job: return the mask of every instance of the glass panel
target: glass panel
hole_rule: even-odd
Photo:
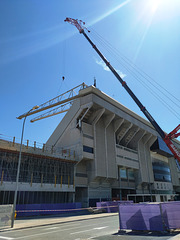
[[[128,169],[128,177],[130,180],[134,180],[135,179],[134,174],[134,170],[132,169]]]
[[[88,146],[83,145],[83,151],[86,152],[94,154],[93,153],[93,148]]]
[[[127,178],[127,173],[125,168],[120,168],[120,178]]]

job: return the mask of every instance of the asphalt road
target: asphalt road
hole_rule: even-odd
[[[4,232],[0,232],[0,239],[10,240],[17,239],[32,240],[30,239],[37,240],[35,239],[42,240],[58,240],[56,239],[63,240],[83,240],[87,239],[106,240],[161,240],[165,240],[170,239],[174,235],[160,235],[149,233],[140,233],[134,232],[124,233],[118,233],[119,225],[118,215],[112,216],[101,218],[97,218],[85,220],[77,221],[66,223],[62,223],[30,228],[12,230]]]
[[[73,240],[92,239],[92,238],[105,235],[110,234],[110,235],[118,232],[118,215],[115,215],[117,216],[102,218],[97,218],[86,220],[77,221],[66,223],[55,224],[38,227],[28,228],[16,230],[12,230],[7,232],[0,232],[0,239],[4,239],[8,240],[15,239],[32,240],[30,239],[37,240],[35,239],[42,240],[58,240],[56,239],[65,240]]]

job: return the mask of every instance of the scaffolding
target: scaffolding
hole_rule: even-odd
[[[69,192],[62,192],[61,189],[64,184],[68,186],[74,186],[74,166],[76,162],[74,161],[57,158],[46,156],[27,153],[22,153],[22,159],[21,163],[19,179],[19,183],[29,183],[31,187],[34,183],[45,184],[52,184],[52,191],[32,191],[18,191],[18,197],[17,202],[18,204],[41,203],[55,203],[68,202],[68,198]],[[16,178],[18,162],[19,152],[5,149],[0,149],[0,164],[1,184],[8,182],[16,182]],[[14,191],[0,191],[0,204],[6,204],[13,203]],[[53,187],[59,186],[59,191],[53,191]]]

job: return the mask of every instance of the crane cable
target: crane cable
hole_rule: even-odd
[[[180,100],[174,96],[167,90],[163,87],[151,77],[146,73],[143,71],[138,67],[130,60],[126,57],[124,56],[116,49],[96,32],[96,31],[91,29],[91,33],[96,37],[94,38],[98,38],[98,42],[111,54],[111,57],[113,55],[116,60],[136,79],[138,81],[157,99],[175,116],[179,119],[180,119],[180,114],[171,107],[163,98],[156,94],[155,93],[152,88],[145,83],[141,78],[143,78],[147,80],[149,84],[150,84],[157,90],[166,97],[170,101],[179,108],[180,108],[180,105],[179,105],[173,100],[165,94],[162,90],[162,89],[167,93],[173,98],[177,101],[180,102]],[[121,62],[119,58],[119,56],[121,58]],[[157,86],[155,85],[156,83],[157,85]]]
[[[66,71],[66,55],[67,55],[66,51],[67,47],[67,44],[66,37],[62,44],[62,54],[59,55],[62,56],[61,63],[61,80],[60,85],[59,87],[56,95],[59,95],[60,91],[64,84],[65,85],[66,85],[67,88],[69,88],[66,83],[65,79]],[[67,32],[67,28],[65,25],[64,27],[64,35],[65,37]]]
[[[175,100],[180,102],[180,100],[173,95],[167,90],[162,86],[146,73],[144,72],[139,68],[130,60],[126,57],[122,55],[119,51],[120,50],[115,49],[112,45],[105,40],[97,33],[97,34],[101,39],[101,44],[103,45],[104,42],[104,46],[109,47],[109,48],[111,51],[115,51],[113,52],[115,53],[109,51],[111,54],[113,53],[116,57],[116,59],[119,60],[119,58],[117,59],[117,56],[122,58],[126,64],[127,63],[129,65],[144,78],[155,87],[157,88],[149,79],[153,80],[156,84],[170,95],[175,99]],[[176,104],[178,103],[172,102],[176,105],[180,108],[180,105]],[[165,95],[160,88],[159,91]],[[107,49],[106,50],[108,51]]]
[[[163,98],[156,94],[155,93],[150,86],[149,86],[142,81],[139,77],[136,72],[131,71],[131,69],[123,63],[118,60],[117,56],[115,56],[113,57],[117,59],[117,60],[136,80],[141,83],[144,87],[145,88],[157,99],[175,116],[180,120],[180,116],[178,112],[177,111],[172,109],[172,108],[168,103],[168,102],[165,103]],[[107,50],[111,55],[113,54],[111,52]],[[159,90],[162,94],[164,94],[163,92]],[[179,106],[176,104],[179,108],[180,106]]]
[[[180,99],[179,99],[173,95],[166,89],[162,86],[150,76],[134,64],[134,63],[121,53],[120,52],[120,51],[115,48],[106,40],[94,30],[92,31],[97,33],[96,34],[99,38],[100,40],[101,38],[101,43],[104,43],[104,46],[109,47],[113,52],[114,50],[114,55],[115,55],[122,58],[129,66],[130,64],[132,68],[136,71],[144,78],[149,82],[155,87],[153,83],[148,79],[150,79],[154,81],[161,89],[158,89],[161,91],[162,91],[161,88],[162,89],[166,92],[177,101],[180,102]],[[180,108],[180,105],[175,104]],[[111,54],[113,53],[111,52],[110,52]]]

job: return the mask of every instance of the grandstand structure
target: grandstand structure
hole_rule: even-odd
[[[152,125],[147,121],[98,89],[92,85],[79,91],[78,97],[73,100],[73,102],[62,120],[47,141],[42,147],[33,146],[29,147],[28,144],[23,144],[22,153],[22,157],[17,204],[50,203],[81,202],[84,207],[91,206],[95,206],[96,202],[108,200],[133,200],[137,202],[144,201],[167,201],[173,199],[175,195],[180,194],[180,171],[176,162],[172,154],[165,145]],[[12,203],[15,186],[15,178],[17,169],[18,155],[20,146],[14,141],[9,141],[0,139],[0,172],[1,176],[0,193],[0,204]],[[177,140],[172,140],[175,146],[180,150],[180,142]]]

